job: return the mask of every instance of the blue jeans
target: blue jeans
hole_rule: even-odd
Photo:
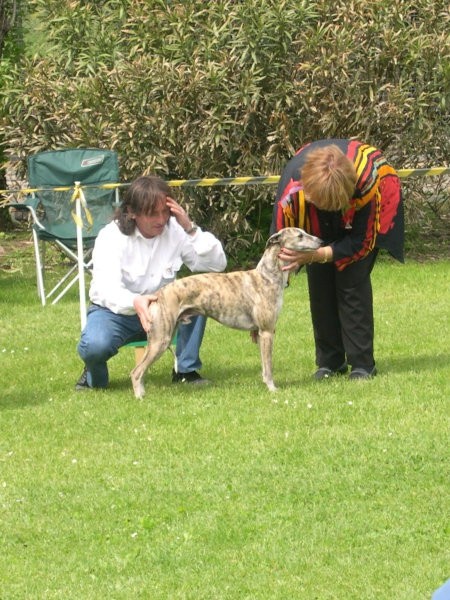
[[[122,315],[116,314],[106,308],[95,305],[91,305],[88,310],[86,325],[81,335],[77,350],[87,369],[87,382],[90,387],[106,388],[109,380],[107,362],[110,358],[118,353],[119,348],[132,341],[146,340],[146,335],[137,315]],[[202,316],[192,317],[190,324],[179,324],[178,329],[176,352],[178,372],[184,373],[200,369],[202,365],[199,354],[200,347],[206,326],[206,318]]]

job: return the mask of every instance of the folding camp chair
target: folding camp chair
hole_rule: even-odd
[[[47,151],[28,156],[28,182],[32,192],[20,206],[25,206],[31,213],[33,222],[32,227],[36,266],[38,294],[43,306],[50,297],[54,305],[80,277],[79,245],[77,247],[77,222],[74,191],[79,183],[86,202],[78,221],[82,234],[83,267],[88,272],[92,264],[91,256],[95,239],[100,229],[111,220],[114,209],[119,203],[118,186],[109,187],[105,184],[115,183],[119,181],[118,155],[115,151],[91,148]],[[46,243],[56,244],[70,260],[70,266],[65,274],[47,294],[45,288],[44,278],[45,266],[45,249]]]

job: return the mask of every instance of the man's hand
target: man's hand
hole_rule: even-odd
[[[189,230],[191,227],[191,221],[185,210],[171,197],[167,196],[166,198],[167,206],[169,207],[171,215],[175,217],[177,221],[180,225],[185,231]]]
[[[148,294],[150,295],[142,295],[136,296],[133,302],[133,306],[140,320],[142,326],[146,333],[148,333],[150,327],[150,323],[149,319],[148,312],[149,305],[153,302],[157,301],[157,296]]]

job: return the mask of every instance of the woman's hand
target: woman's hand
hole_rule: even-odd
[[[333,258],[333,252],[331,246],[325,246],[313,251],[297,251],[286,248],[282,248],[278,256],[285,264],[282,268],[283,271],[295,271],[302,266],[306,264],[332,262]]]
[[[133,306],[140,320],[142,326],[145,332],[148,333],[150,326],[150,322],[148,312],[149,305],[153,302],[157,302],[157,296],[148,294],[149,295],[140,295],[136,296],[133,302]]]

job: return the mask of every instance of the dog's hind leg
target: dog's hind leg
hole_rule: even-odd
[[[139,399],[143,397],[145,393],[144,378],[145,373],[150,365],[156,361],[170,345],[171,338],[169,337],[167,342],[167,338],[163,341],[149,340],[145,353],[141,361],[130,373],[135,397]]]
[[[259,340],[262,369],[262,379],[270,391],[276,391],[276,387],[273,381],[272,366],[273,341],[274,337],[274,333],[269,331],[263,331],[259,330]]]

